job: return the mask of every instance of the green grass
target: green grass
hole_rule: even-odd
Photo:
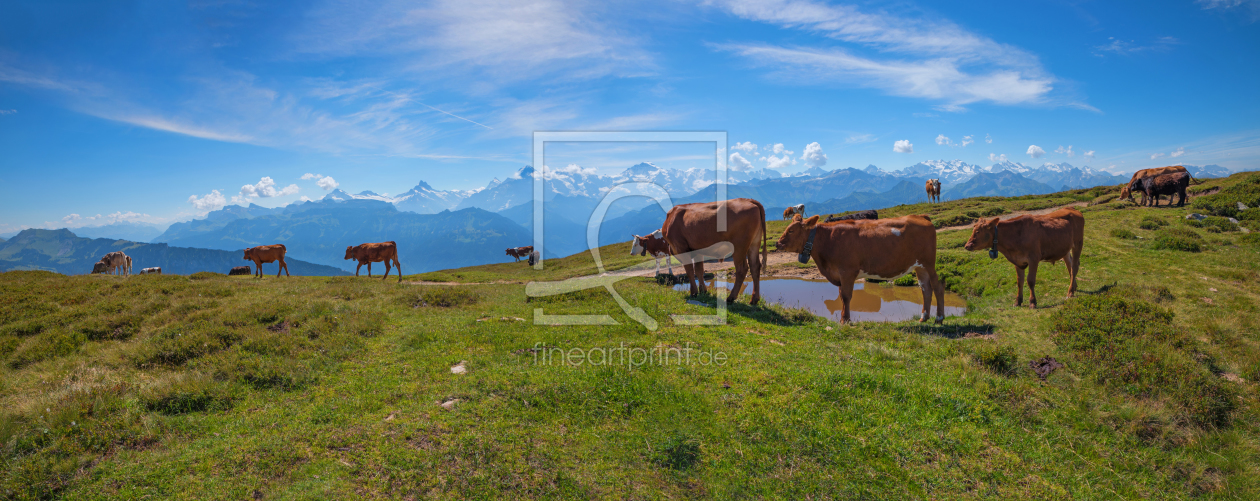
[[[367,279],[296,277],[64,276],[43,272],[0,273],[0,495],[11,499],[244,498],[559,498],[1034,498],[1260,498],[1260,341],[1260,246],[1248,232],[1228,244],[1174,222],[1191,210],[1104,202],[1082,208],[1087,222],[1078,298],[1067,300],[1065,266],[1045,263],[1039,273],[1039,309],[1014,308],[1014,268],[1004,260],[962,250],[968,229],[938,233],[938,269],[949,288],[968,297],[968,313],[938,326],[911,323],[838,325],[793,308],[732,305],[726,326],[678,326],[668,316],[714,311],[646,278],[618,282],[617,292],[661,324],[650,331],[622,313],[608,293],[598,289],[545,298],[525,298],[523,282],[534,279],[524,263],[434,272],[407,280],[484,282],[479,285],[419,285]],[[622,348],[647,350],[672,348],[725,356],[722,364],[560,364],[556,351]],[[1011,211],[1109,196],[1084,190],[1034,198],[969,200],[880,210],[883,217],[918,210],[954,215],[998,206]],[[535,307],[547,314],[609,314],[619,326],[533,326]],[[1197,254],[1157,249],[1155,235],[1198,234]],[[588,257],[556,260],[547,280],[579,275],[594,268]],[[1027,364],[1048,354],[1066,365],[1041,382]],[[1132,231],[1148,215],[1171,223],[1133,238],[1114,237],[1116,230]],[[605,253],[619,266],[637,263],[622,251]],[[1233,178],[1196,185],[1202,192],[1240,181]]]

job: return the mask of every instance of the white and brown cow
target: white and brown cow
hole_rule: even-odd
[[[100,259],[100,262],[105,264],[106,269],[106,273],[128,275],[130,274],[130,258],[124,253],[120,251],[115,251],[107,254]]]
[[[805,216],[805,208],[804,204],[797,204],[799,205],[792,206],[785,209],[783,213],[783,220],[791,219],[794,215]]]
[[[936,231],[929,219],[921,215],[910,215],[902,217],[874,220],[851,220],[820,224],[818,215],[805,220],[796,216],[777,242],[778,250],[798,253],[800,261],[805,262],[812,258],[820,272],[829,282],[839,287],[842,304],[841,323],[850,322],[850,307],[855,281],[860,278],[892,280],[912,271],[916,273],[923,296],[923,309],[920,322],[926,321],[930,315],[932,294],[937,298],[936,323],[942,323],[944,316],[944,288],[936,272]]]
[[[673,275],[672,268],[672,262],[668,244],[664,240],[661,230],[657,230],[646,236],[633,235],[632,247],[629,255],[652,255],[655,259],[656,263],[655,274],[659,274],[660,264],[661,257],[665,259],[669,274]]]
[[[162,274],[162,270],[161,267],[151,267],[149,268],[143,268],[139,274]]]

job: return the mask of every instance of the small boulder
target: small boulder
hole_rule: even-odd
[[[1208,217],[1198,213],[1193,213],[1185,216],[1185,219],[1190,220],[1201,220],[1207,218],[1205,217]]]
[[[1239,211],[1243,211],[1248,209],[1248,206],[1241,202],[1237,202],[1237,208]]]
[[[467,372],[466,361],[460,361],[459,363],[449,368],[452,374],[463,374]]]

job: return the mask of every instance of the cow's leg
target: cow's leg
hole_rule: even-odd
[[[931,308],[931,301],[933,289],[933,285],[931,280],[925,267],[919,267],[914,270],[922,293],[923,301],[923,308],[919,322],[926,322],[930,316]]]
[[[368,273],[369,273],[369,277],[372,277],[372,270],[371,272],[372,266],[372,261],[368,261],[367,263]]]
[[[386,271],[382,278],[383,281],[387,277],[391,270],[391,264],[389,260],[390,259],[387,259],[383,261],[383,262],[386,267]]]
[[[690,296],[694,297],[697,295],[698,291],[695,281],[695,265],[693,260],[691,263],[684,262],[683,265],[686,276],[688,280]]]
[[[356,267],[356,271],[355,276],[358,277],[360,273],[360,269],[361,269],[364,263],[361,261],[359,261]]]
[[[705,283],[704,260],[702,259],[696,261],[695,267],[695,271],[697,278],[699,290],[699,294],[705,294],[707,291],[707,287]]]
[[[1038,264],[1039,259],[1037,260],[1030,260],[1028,271],[1028,285],[1030,293],[1030,308],[1036,309],[1037,301],[1035,291],[1035,283]]]
[[[841,322],[842,325],[850,322],[850,303],[853,296],[854,284],[856,276],[851,277],[846,277],[839,286],[842,303]]]
[[[262,268],[261,269],[263,263],[260,261],[255,261],[255,268],[254,276],[258,278],[262,278],[263,275]]]
[[[750,301],[750,305],[755,305],[759,304],[761,298],[760,293],[760,284],[761,264],[759,259],[760,251],[759,247],[754,247],[750,253],[746,257],[751,275],[751,279],[753,284],[753,293]]]
[[[401,265],[396,253],[393,258],[399,283],[401,283],[402,276],[401,271]]]
[[[1067,267],[1070,279],[1069,289],[1067,295],[1068,298],[1073,297],[1076,289],[1076,285],[1077,281],[1076,276],[1079,269],[1079,258],[1072,253],[1068,253],[1064,258],[1065,263]]]
[[[734,303],[739,295],[748,271],[747,257],[736,254],[733,258],[735,277],[731,292],[728,296],[727,301],[728,304]]]
[[[1025,266],[1015,265],[1017,277],[1017,292],[1015,306],[1022,306],[1022,298],[1023,300],[1022,292],[1025,275]]]

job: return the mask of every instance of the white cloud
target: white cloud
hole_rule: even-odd
[[[940,133],[935,140],[936,144],[941,145],[952,145],[951,139],[947,137]]]
[[[796,163],[790,156],[785,154],[781,157],[777,157],[773,155],[766,158],[767,168],[774,169],[779,169],[793,165]]]
[[[909,140],[899,140],[895,142],[893,150],[894,152],[903,153],[913,153],[913,146]]]
[[[964,147],[968,146],[970,144],[974,143],[973,136],[969,135],[963,137],[961,145]]]
[[[992,137],[988,134],[987,133],[985,137],[985,141],[987,144],[991,144],[993,141]]]
[[[728,166],[731,170],[738,171],[748,171],[753,169],[753,165],[736,151],[729,156]]]
[[[246,200],[252,198],[268,198],[291,195],[299,192],[299,188],[296,184],[292,184],[279,190],[276,189],[274,180],[264,175],[256,185],[242,185],[239,197],[234,197],[233,201],[242,200]]]
[[[1067,157],[1071,158],[1075,156],[1072,144],[1065,148],[1061,145],[1055,150],[1055,153],[1060,154],[1066,154]]]
[[[0,109],[0,115],[16,114],[18,110],[14,109]]]
[[[1007,158],[1005,154],[998,155],[991,153],[987,156],[991,162],[1000,163],[1007,162]]]
[[[323,176],[319,174],[305,173],[304,175],[299,178],[302,180],[306,180],[317,179],[323,177]]]
[[[312,199],[307,196],[304,195],[299,198],[299,201],[304,202],[314,201]]]
[[[554,169],[548,167],[548,172],[551,172],[567,174],[588,175],[594,175],[597,173],[597,169],[593,167],[582,167],[577,164],[571,163],[562,168]]]
[[[795,153],[792,151],[786,150],[784,144],[778,143],[773,145],[772,149],[774,154],[785,154],[789,156]]]
[[[322,190],[329,191],[338,187],[339,183],[335,179],[330,176],[319,178],[317,184]]]
[[[72,213],[62,218],[63,223],[72,223],[82,218],[78,213]]]
[[[1172,152],[1171,152],[1169,156],[1174,158],[1183,156],[1185,154],[1184,147],[1179,147],[1178,149]]]
[[[1150,159],[1154,160],[1155,159],[1165,156],[1165,153],[1159,152],[1161,153],[1155,153],[1150,155]]]
[[[1044,156],[1045,152],[1042,148],[1036,145],[1030,145],[1025,153],[1029,155],[1033,158],[1039,158]]]
[[[1148,44],[1139,44],[1132,40],[1126,41],[1113,37],[1109,37],[1106,44],[1094,47],[1094,54],[1097,56],[1105,56],[1105,53],[1111,53],[1119,55],[1128,55],[1141,52],[1166,50],[1180,42],[1177,38],[1169,36],[1165,36],[1159,38]]]
[[[217,190],[212,190],[212,192],[200,198],[193,195],[188,198],[188,202],[192,205],[199,211],[208,211],[217,210],[227,205],[227,198]]]
[[[1088,151],[1087,151],[1083,154],[1084,158],[1089,159],[1094,159],[1095,157],[1095,152],[1094,150],[1090,150]]]
[[[806,0],[717,0],[710,3],[742,18],[812,33],[863,47],[872,53],[898,55],[879,59],[863,57],[847,50],[831,47],[792,47],[757,44],[727,44],[714,47],[740,55],[773,70],[770,77],[791,76],[783,81],[829,84],[839,83],[876,88],[893,95],[945,101],[947,111],[962,109],[961,105],[983,101],[1005,104],[1044,103],[1057,79],[1044,70],[1037,56],[1026,51],[971,32],[949,21],[936,18],[896,16],[882,12],[865,12],[853,5],[832,5]]]
[[[823,150],[818,142],[812,142],[806,146],[802,157],[801,158],[808,167],[821,167],[827,164],[827,157]]]
[[[750,142],[738,142],[730,149],[741,151],[748,154],[755,154],[758,150],[758,145]]]

